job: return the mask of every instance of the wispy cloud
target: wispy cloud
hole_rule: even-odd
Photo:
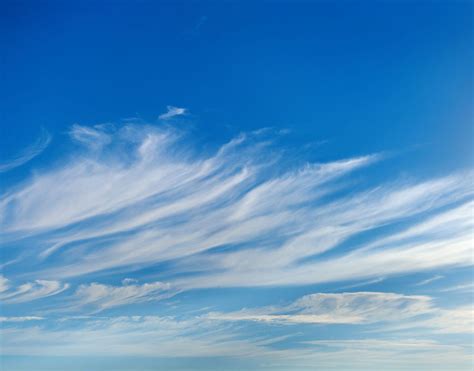
[[[57,355],[106,355],[166,357],[175,356],[185,357],[224,356],[248,357],[264,356],[271,351],[266,347],[280,339],[239,339],[238,333],[226,327],[218,326],[214,323],[196,318],[184,320],[180,320],[170,317],[148,316],[123,316],[106,318],[79,319],[81,326],[73,329],[67,327],[67,323],[62,320],[55,330],[44,327],[25,328],[21,329],[9,328],[4,330],[2,341],[1,354]],[[276,351],[271,354],[285,353]]]
[[[15,316],[11,317],[0,317],[0,322],[17,322],[34,321],[43,320],[44,318],[45,317],[33,316],[24,316],[16,317],[18,316]]]
[[[229,321],[252,321],[286,323],[351,324],[363,324],[390,321],[399,321],[404,319],[429,313],[433,311],[431,298],[424,296],[409,296],[391,293],[375,292],[337,293],[322,293],[307,295],[286,306],[276,307],[265,307],[253,309],[245,309],[240,311],[227,313],[209,313],[208,318]]]
[[[159,119],[162,120],[168,120],[176,116],[179,116],[187,114],[187,109],[173,106],[167,106],[167,112],[164,113],[159,116]]]
[[[435,316],[418,324],[414,323],[414,327],[420,327],[431,328],[435,333],[448,334],[459,333],[474,334],[474,308],[471,302],[470,304],[450,309],[439,310]]]
[[[439,291],[443,292],[468,292],[472,293],[472,289],[474,288],[474,282],[470,282],[452,286],[450,287],[444,288]]]
[[[59,294],[68,288],[70,286],[57,281],[41,280],[37,280],[16,286],[12,286],[11,282],[3,276],[0,276],[0,300],[6,304],[13,304],[26,302]]]
[[[430,218],[419,225],[423,226],[437,219],[436,226],[440,220],[451,219],[454,214],[458,222],[453,229],[439,227],[436,233],[427,232],[414,235],[412,227],[404,232],[396,232],[385,240],[382,238],[372,247],[363,244],[360,249],[352,249],[347,252],[342,251],[324,260],[315,258],[319,252],[335,248],[343,241],[359,232],[388,223],[390,219],[398,219],[401,213],[406,217],[417,214],[425,207],[440,207],[452,194],[446,196],[445,200],[428,201],[435,194],[445,193],[439,187],[445,180],[435,185],[436,191],[432,192],[433,183],[416,186],[419,190],[423,189],[427,192],[415,201],[407,198],[403,201],[402,197],[395,203],[378,204],[369,198],[361,202],[345,202],[347,209],[340,213],[334,208],[328,208],[334,212],[322,218],[324,223],[307,237],[301,236],[297,237],[296,243],[292,241],[275,251],[264,249],[247,250],[206,257],[205,261],[221,273],[184,280],[180,283],[186,286],[196,287],[208,285],[235,286],[302,284],[316,283],[386,276],[396,274],[421,271],[443,266],[464,265],[472,265],[472,245],[471,232],[473,221],[469,212],[471,205],[468,203]],[[397,199],[396,193],[409,193],[414,189],[406,188],[383,197]],[[295,264],[300,259],[313,254],[314,259]],[[374,209],[379,215],[375,218],[369,216]],[[401,239],[402,235],[409,236],[405,240]],[[269,252],[273,258],[268,260]],[[411,209],[418,206],[418,210]],[[363,219],[356,216],[363,215]],[[412,193],[417,194],[418,190]]]
[[[98,150],[111,142],[111,136],[104,130],[104,126],[98,125],[94,127],[87,127],[76,124],[70,129],[69,134],[72,139],[94,150]]]
[[[444,308],[436,307],[432,298],[428,296],[414,295],[407,295],[384,292],[354,292],[352,293],[319,293],[306,295],[287,305],[258,307],[230,312],[210,312],[205,317],[210,319],[222,321],[252,321],[276,324],[320,324],[324,325],[343,324],[359,325],[378,324],[375,331],[380,332],[406,331],[412,329],[424,329],[427,334],[454,333],[474,333],[474,322],[473,309],[471,305],[463,305],[453,308]]]
[[[439,280],[445,277],[441,275],[436,275],[432,277],[421,281],[417,283],[416,282],[416,286],[423,286],[428,284]]]
[[[42,130],[41,136],[37,139],[35,143],[24,149],[14,157],[4,162],[0,163],[0,173],[9,171],[22,165],[28,162],[43,152],[48,146],[51,141],[51,136],[46,130]]]
[[[443,344],[437,341],[428,339],[416,339],[412,338],[374,339],[364,339],[318,340],[306,342],[313,346],[314,355],[311,360],[318,360],[318,365],[328,366],[328,368],[335,367],[339,369],[362,370],[387,370],[418,369],[441,370],[453,368],[460,369],[468,369],[472,363],[469,346]],[[308,361],[307,366],[312,365]]]
[[[384,332],[399,331],[408,332],[406,331],[421,330],[427,331],[431,334],[474,334],[474,308],[471,302],[470,304],[447,309],[443,308],[436,309],[428,318],[406,321],[396,325],[389,326],[378,330]]]
[[[76,291],[72,300],[71,307],[77,310],[78,308],[85,307],[93,308],[95,312],[101,311],[110,308],[130,304],[140,303],[168,298],[176,294],[176,290],[171,290],[170,285],[160,282],[147,283],[140,285],[127,281],[123,286],[114,286],[95,283],[80,285]]]
[[[234,357],[255,362],[245,365],[251,369],[310,369],[314,364],[326,368],[335,367],[354,370],[407,369],[445,369],[454,367],[458,369],[467,369],[472,362],[470,346],[445,344],[429,339],[398,338],[380,339],[326,339],[308,340],[297,343],[289,350],[278,346],[289,337],[267,335],[242,337],[242,329],[224,324],[220,321],[211,321],[198,317],[182,320],[171,317],[147,316],[121,316],[105,318],[86,318],[74,319],[80,323],[72,327],[68,326],[68,321],[59,320],[51,327],[40,325],[20,328],[8,327],[3,330],[1,354],[55,356],[136,356],[159,357]],[[387,359],[391,360],[387,369]]]
[[[92,144],[60,166],[38,174],[29,181],[5,194],[0,200],[0,213],[5,241],[35,239],[35,250],[24,250],[23,259],[42,260],[41,277],[58,280],[111,269],[124,271],[142,268],[173,260],[172,272],[165,269],[159,273],[177,289],[236,286],[278,286],[376,278],[449,266],[472,265],[472,174],[468,172],[416,182],[393,181],[366,187],[355,187],[349,175],[382,159],[378,154],[312,164],[284,165],[266,133],[243,134],[224,145],[213,154],[203,154],[190,145],[176,128],[128,125],[120,128],[100,127],[88,128],[76,126],[72,129],[74,139],[80,138],[87,143],[100,142],[99,150]],[[377,238],[347,245],[352,239],[377,229]]]

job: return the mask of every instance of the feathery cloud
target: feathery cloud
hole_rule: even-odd
[[[123,286],[114,286],[101,284],[97,283],[85,284],[79,286],[75,293],[72,304],[75,309],[78,307],[88,307],[97,308],[97,312],[110,308],[129,304],[140,303],[168,298],[176,294],[176,291],[171,290],[170,285],[160,282],[146,283],[142,285],[135,284],[127,280]]]
[[[40,137],[36,141],[36,142],[19,153],[14,157],[5,162],[0,163],[0,173],[9,171],[22,165],[28,162],[43,152],[48,146],[51,141],[51,136],[47,131],[43,129]]]
[[[196,318],[184,320],[180,320],[170,317],[148,316],[122,316],[105,318],[78,319],[81,323],[81,327],[67,328],[67,321],[60,321],[55,329],[40,327],[16,329],[11,327],[4,330],[0,354],[55,355],[86,355],[90,356],[105,355],[134,355],[157,357],[184,356],[188,357],[221,356],[254,357],[271,353],[266,347],[280,339],[259,339],[246,340],[240,339],[237,332],[218,326],[214,323]]]
[[[70,137],[74,140],[94,150],[98,150],[111,142],[111,138],[109,134],[105,131],[103,126],[98,125],[94,127],[90,127],[74,124],[69,132]]]
[[[379,292],[334,293],[321,293],[307,295],[286,306],[276,307],[265,307],[253,309],[245,309],[237,312],[223,313],[209,313],[208,318],[229,321],[254,321],[284,323],[351,324],[363,324],[387,321],[396,321],[433,312],[431,298],[424,296],[408,296],[399,294]]]
[[[238,286],[279,286],[374,278],[451,266],[472,265],[472,174],[468,172],[416,182],[394,181],[367,187],[354,187],[349,175],[382,159],[378,154],[300,166],[282,165],[278,150],[271,148],[271,140],[261,140],[262,133],[243,134],[225,144],[213,154],[202,154],[188,144],[177,129],[130,124],[117,129],[107,128],[106,140],[101,139],[103,128],[73,127],[75,140],[102,143],[97,147],[88,144],[80,156],[72,156],[60,166],[37,174],[27,182],[7,192],[0,200],[1,231],[7,250],[11,241],[34,241],[36,248],[23,250],[22,260],[13,264],[41,261],[41,277],[58,280],[112,269],[124,271],[148,267],[167,261],[173,261],[172,272],[165,269],[160,273],[177,289]],[[348,241],[374,230],[380,230],[376,238],[346,247]],[[385,229],[402,222],[404,227]],[[33,269],[31,275],[40,274]]]
[[[13,304],[27,302],[38,299],[47,297],[58,294],[66,290],[69,286],[69,284],[64,284],[58,281],[42,280],[36,280],[32,282],[25,283],[15,287],[12,287],[10,281],[4,277],[0,275],[0,300],[6,304]]]
[[[167,106],[167,112],[160,115],[159,118],[161,120],[168,120],[176,116],[179,116],[187,114],[187,109],[173,106]]]

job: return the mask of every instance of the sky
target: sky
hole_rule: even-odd
[[[0,138],[0,368],[5,371],[30,370],[146,371],[157,370],[472,370],[473,364],[474,131],[473,126],[473,3],[469,1],[167,1],[5,1],[1,5],[2,68]]]

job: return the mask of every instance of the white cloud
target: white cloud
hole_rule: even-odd
[[[175,128],[127,125],[117,130],[108,129],[109,145],[101,150],[90,149],[79,156],[72,156],[61,166],[37,174],[26,183],[6,193],[0,200],[0,215],[4,234],[10,242],[16,238],[34,238],[39,254],[26,252],[23,259],[51,259],[41,273],[42,277],[58,279],[112,269],[124,271],[173,260],[173,287],[181,289],[235,286],[293,285],[334,281],[368,279],[451,266],[472,265],[471,230],[473,226],[471,173],[467,172],[419,182],[393,182],[367,188],[349,188],[348,175],[379,160],[381,156],[373,155],[297,167],[282,166],[278,151],[269,149],[269,141],[262,141],[259,134],[240,135],[212,154],[203,155],[187,144]],[[379,231],[376,240],[343,247],[350,240],[375,229]],[[75,128],[80,133],[96,132],[98,128]],[[405,230],[385,229],[401,222]],[[235,247],[215,254],[218,249],[229,246]],[[191,276],[179,273],[198,272]]]
[[[316,340],[305,343],[312,345],[313,355],[308,357],[304,363],[307,367],[311,367],[311,361],[317,361],[319,366],[325,369],[376,370],[440,370],[454,369],[459,370],[469,370],[472,364],[471,347],[467,345],[455,345],[443,344],[434,340],[426,339],[409,338],[376,339],[364,339]]]
[[[376,292],[356,292],[354,293],[321,293],[307,295],[286,306],[276,307],[265,307],[253,309],[245,309],[237,312],[223,313],[211,313],[207,316],[212,319],[231,321],[239,321],[243,320],[267,322],[289,323],[344,324],[363,324],[390,321],[396,321],[421,315],[431,313],[434,309],[431,302],[431,298],[424,296],[410,296],[392,293]]]
[[[289,166],[279,151],[271,149],[271,142],[258,139],[267,133],[242,134],[211,154],[194,149],[175,128],[128,125],[118,129],[100,126],[88,127],[76,125],[70,131],[71,138],[85,146],[57,166],[37,172],[26,182],[11,188],[0,197],[1,247],[11,253],[10,273],[27,261],[31,269],[22,273],[30,282],[17,285],[0,275],[0,298],[4,304],[23,303],[61,293],[70,286],[61,280],[80,275],[82,284],[65,299],[63,307],[39,314],[75,311],[82,314],[167,298],[181,291],[208,287],[283,286],[354,280],[367,284],[394,275],[473,265],[472,173],[466,172],[420,181],[396,181],[363,187],[348,176],[382,159],[376,154],[323,163]],[[68,327],[69,320],[48,319],[45,325],[37,316],[0,317],[6,328],[1,346],[3,354],[80,355],[213,356],[256,357],[270,363],[296,359],[303,366],[342,364],[347,369],[355,358],[360,369],[387,369],[387,359],[395,359],[400,369],[413,364],[437,367],[465,362],[469,354],[462,346],[443,345],[430,340],[370,339],[316,340],[283,350],[271,347],[284,338],[238,332],[243,320],[285,324],[353,324],[396,334],[422,329],[429,335],[471,332],[473,312],[469,306],[446,309],[437,308],[430,297],[379,292],[305,295],[291,304],[203,314],[196,318],[179,319],[168,317],[74,317],[80,324]],[[122,278],[129,272],[165,262],[159,269],[160,281],[149,272],[146,284],[127,277],[118,286],[91,282],[87,274],[97,272],[106,277],[109,269]],[[170,107],[163,120],[187,110]],[[420,287],[440,278],[433,273],[433,277],[418,283]],[[15,322],[25,322],[15,329]]]
[[[396,325],[384,328],[383,331],[387,332],[394,331],[404,331],[416,329],[418,333],[422,330],[428,331],[431,334],[474,334],[474,308],[472,304],[464,305],[449,309],[441,308],[434,311],[432,316],[421,320],[409,321]]]
[[[5,277],[2,275],[0,275],[0,293],[5,291],[9,289],[10,285],[9,280]]]
[[[186,287],[292,285],[370,278],[390,275],[428,270],[443,266],[467,266],[473,263],[472,253],[473,249],[471,232],[474,221],[469,211],[472,204],[468,202],[458,207],[440,213],[419,224],[423,227],[418,230],[418,225],[384,238],[380,238],[374,243],[344,252],[323,260],[314,259],[300,264],[294,264],[300,259],[332,249],[349,237],[379,225],[387,224],[389,219],[398,218],[401,212],[406,216],[421,210],[426,202],[433,208],[433,202],[426,200],[434,196],[429,189],[433,186],[428,184],[424,188],[426,192],[423,196],[419,195],[416,200],[407,199],[407,204],[400,203],[372,204],[370,199],[354,203],[343,202],[348,210],[340,213],[336,208],[328,207],[327,212],[333,211],[333,215],[323,215],[320,219],[323,223],[315,223],[314,232],[297,236],[294,240],[273,251],[266,249],[252,249],[211,256],[199,263],[208,267],[208,273],[192,279],[182,279],[177,284]],[[436,198],[444,193],[447,197],[434,204],[439,205],[454,194],[446,194],[436,184]],[[441,221],[448,220],[456,220],[452,228],[447,228]],[[375,209],[380,216],[372,219],[370,213]],[[433,227],[417,233],[431,223]],[[219,274],[212,273],[212,266]]]
[[[0,317],[0,322],[17,322],[34,321],[41,320],[45,319],[43,317],[33,316],[22,316],[18,317],[14,316],[15,317]]]
[[[108,318],[88,319],[79,319],[81,326],[69,328],[66,322],[62,321],[53,329],[40,327],[16,329],[8,328],[3,331],[1,354],[6,355],[10,354],[67,356],[80,355],[94,356],[98,355],[166,357],[185,357],[226,356],[249,357],[264,356],[270,352],[267,346],[281,339],[260,339],[245,340],[239,339],[238,334],[227,327],[216,326],[213,322],[203,321],[198,318],[183,320],[178,320],[171,317],[147,316],[125,316]],[[272,352],[275,356],[280,352]]]
[[[173,106],[167,106],[167,112],[160,115],[159,118],[161,120],[167,120],[172,118],[176,116],[184,115],[187,113],[187,109]]]
[[[472,291],[474,287],[474,281],[473,283],[472,281],[467,283],[456,285],[442,289],[441,288],[440,292],[459,292],[463,293],[465,292],[472,293]]]
[[[236,359],[256,362],[246,366],[250,369],[313,369],[315,364],[324,369],[335,368],[357,370],[382,370],[418,369],[445,370],[451,368],[468,369],[472,363],[470,346],[443,344],[431,339],[418,338],[362,339],[330,339],[308,340],[282,349],[281,343],[290,338],[286,336],[275,336],[271,334],[247,334],[244,338],[239,327],[208,320],[199,317],[183,320],[170,317],[148,316],[124,316],[105,318],[76,318],[74,326],[70,327],[67,321],[60,320],[52,326],[38,325],[20,328],[10,327],[3,329],[0,353],[4,355],[79,356],[119,356],[174,357],[233,357],[231,364],[235,364]]]
[[[341,348],[346,350],[350,349],[365,350],[371,349],[372,350],[389,350],[387,351],[396,350],[394,351],[407,350],[432,349],[434,350],[445,347],[445,346],[431,340],[408,339],[404,340],[393,340],[371,339],[363,339],[359,340],[318,340],[306,342],[309,344],[325,347],[336,348]]]
[[[436,275],[432,277],[421,281],[416,284],[416,286],[423,286],[428,284],[439,280],[445,277],[441,275]]]
[[[463,333],[474,334],[474,309],[472,303],[469,305],[461,306],[456,308],[440,310],[436,316],[418,324],[419,327],[425,327],[432,328],[437,333]]]
[[[138,283],[138,280],[137,279],[129,278],[125,278],[122,280],[122,284],[124,285],[128,285],[131,284]]]
[[[0,300],[6,304],[13,304],[26,302],[55,295],[60,293],[67,289],[70,285],[64,284],[58,281],[42,280],[36,280],[32,282],[25,283],[15,287],[12,287],[10,281],[4,277],[0,275]]]
[[[231,312],[210,312],[204,318],[221,321],[252,321],[279,324],[322,324],[326,325],[339,324],[365,325],[370,324],[379,324],[373,332],[384,333],[401,332],[399,331],[413,333],[413,329],[431,336],[435,334],[469,334],[474,333],[474,313],[472,305],[466,305],[453,308],[441,308],[435,306],[431,297],[416,295],[406,295],[382,292],[356,292],[352,293],[321,293],[306,295],[287,305],[258,307]]]
[[[98,150],[111,142],[111,136],[104,131],[102,126],[91,127],[83,126],[76,124],[72,126],[72,127],[69,133],[72,139],[94,150]]]
[[[20,166],[26,163],[34,158],[43,152],[47,147],[51,141],[51,137],[49,133],[43,130],[41,135],[34,144],[26,148],[21,152],[11,159],[7,161],[0,164],[0,173],[5,172]]]
[[[146,283],[141,285],[135,284],[133,280],[126,280],[123,286],[114,286],[95,283],[80,285],[76,291],[73,299],[72,308],[89,306],[95,308],[99,311],[114,307],[120,306],[128,304],[140,303],[168,298],[176,294],[176,290],[172,290],[169,284],[160,282]]]

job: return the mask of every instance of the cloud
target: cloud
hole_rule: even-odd
[[[135,284],[133,280],[125,279],[123,286],[114,286],[95,283],[80,285],[76,291],[73,300],[72,306],[77,309],[77,307],[88,307],[97,308],[97,312],[107,309],[128,304],[140,303],[168,298],[176,294],[176,290],[171,290],[170,285],[160,282],[146,283],[142,285]]]
[[[67,289],[70,285],[64,284],[58,281],[42,280],[36,280],[32,282],[25,283],[15,287],[12,287],[9,280],[2,276],[0,276],[0,300],[5,304],[10,304],[23,303],[55,295],[60,293]]]
[[[432,277],[421,281],[416,284],[416,286],[423,286],[428,284],[439,280],[445,277],[441,275],[436,275]]]
[[[406,350],[413,351],[430,348],[434,350],[445,347],[434,341],[414,339],[398,340],[365,339],[358,340],[354,340],[318,340],[306,342],[310,344],[320,347],[337,348],[347,350],[351,349],[354,350],[369,350],[367,349],[376,350],[395,351]]]
[[[474,334],[474,308],[471,302],[469,305],[463,305],[456,307],[447,309],[445,308],[440,308],[434,311],[430,317],[423,319],[419,319],[415,321],[409,321],[381,329],[385,332],[397,331],[412,332],[416,329],[418,333],[422,330],[428,331],[431,334]]]
[[[305,344],[312,345],[313,357],[309,357],[305,364],[310,368],[312,361],[318,360],[318,367],[357,370],[398,370],[411,369],[426,370],[468,369],[472,363],[470,346],[443,344],[435,340],[410,338],[398,338],[380,339],[341,339],[337,340],[329,339],[309,341]]]
[[[467,283],[456,285],[439,290],[442,292],[467,292],[471,293],[473,288],[474,288],[474,281],[473,283],[472,281]]]
[[[270,352],[267,346],[281,339],[239,339],[238,333],[227,327],[216,326],[214,322],[207,322],[197,318],[178,320],[172,317],[148,316],[121,316],[106,318],[76,319],[81,325],[70,328],[67,321],[58,321],[57,326],[50,328],[45,326],[19,329],[9,328],[4,330],[0,351],[2,355],[13,354],[62,356],[85,355],[90,356],[105,355],[112,356],[187,357],[226,356],[249,357],[264,356]]]
[[[211,321],[198,317],[183,319],[155,316],[121,316],[117,317],[85,318],[74,318],[74,326],[70,326],[69,321],[57,320],[52,327],[41,324],[31,327],[25,326],[21,328],[9,327],[3,329],[1,355],[81,356],[91,356],[177,357],[182,359],[188,357],[214,357],[226,357],[227,364],[235,364],[235,358],[252,363],[245,364],[244,369],[311,369],[315,364],[324,369],[335,368],[356,370],[405,369],[420,369],[441,370],[454,367],[458,369],[469,369],[472,362],[470,346],[443,344],[431,339],[415,339],[410,337],[381,339],[318,339],[293,342],[290,348],[281,346],[290,338],[286,336],[276,336],[271,333],[243,335],[241,328],[217,321]]]
[[[69,134],[72,139],[93,150],[98,150],[111,142],[111,136],[105,132],[105,126],[97,125],[94,128],[80,125],[76,124],[71,127]]]
[[[432,193],[433,184],[425,184],[420,190],[424,188],[426,192],[423,196],[417,196],[417,201],[406,198],[405,202],[381,203],[368,199],[356,203],[345,202],[347,210],[340,213],[336,208],[332,208],[333,214],[321,218],[320,228],[315,227],[316,231],[300,236],[274,251],[263,249],[249,249],[207,257],[201,263],[220,273],[203,275],[192,280],[184,279],[178,283],[185,287],[220,286],[252,286],[304,284],[330,282],[386,276],[403,273],[418,272],[444,266],[465,266],[472,265],[472,242],[471,233],[473,222],[470,212],[471,202],[430,217],[425,221],[386,237],[380,237],[376,242],[333,255],[323,260],[314,259],[297,264],[299,259],[333,249],[342,242],[362,231],[375,228],[366,224],[374,223],[381,226],[387,224],[390,218],[398,219],[400,211],[406,217],[411,214],[420,212],[426,203],[440,206],[454,193],[447,194],[444,200],[439,199],[434,204],[426,199],[445,193],[439,189]],[[379,215],[375,218],[369,216],[374,209]],[[444,223],[450,223],[452,228],[447,227]],[[408,193],[408,189],[397,192]]]
[[[466,305],[451,309],[440,310],[434,317],[421,322],[422,323],[415,324],[415,326],[431,328],[433,329],[435,333],[447,334],[460,333],[474,334],[474,309],[472,303],[470,305]]]
[[[333,324],[364,324],[389,321],[396,321],[421,315],[431,313],[434,309],[431,302],[431,298],[424,296],[408,296],[399,294],[379,292],[356,292],[354,293],[320,293],[307,295],[286,306],[278,307],[266,307],[227,313],[210,313],[208,318],[229,321],[250,321],[271,322],[292,324],[297,323]]]
[[[48,146],[51,141],[51,135],[43,129],[41,135],[36,142],[19,153],[14,157],[5,162],[0,163],[0,173],[6,172],[13,169],[18,167],[28,162],[42,153]]]
[[[14,316],[16,317],[0,317],[0,322],[19,322],[32,321],[43,320],[44,318],[45,317],[31,316],[24,316],[18,317]]]
[[[122,280],[122,284],[125,285],[133,284],[138,282],[138,280],[137,279],[129,278],[125,278]]]
[[[60,165],[38,173],[26,182],[8,191],[0,200],[1,235],[8,251],[23,251],[22,260],[11,265],[28,262],[35,267],[28,274],[58,280],[112,270],[125,272],[170,261],[159,273],[178,290],[212,287],[297,285],[337,281],[369,279],[452,266],[472,265],[472,172],[462,172],[438,178],[419,181],[392,180],[381,184],[363,185],[355,183],[351,175],[383,159],[379,154],[342,159],[323,163],[293,164],[283,161],[282,152],[272,146],[272,137],[262,139],[262,133],[242,134],[223,145],[213,153],[203,152],[189,143],[178,129],[129,124],[119,128],[76,127],[71,131],[92,142],[97,131],[107,132],[107,144],[96,148],[91,144],[77,156],[71,156]],[[19,240],[34,243],[35,248],[12,247]],[[376,238],[366,236],[376,231]]]
[[[384,160],[383,156],[372,154],[317,163],[304,163],[276,145],[270,130],[241,134],[211,152],[171,125],[73,126],[70,131],[71,149],[58,164],[44,166],[25,181],[7,188],[0,198],[1,248],[8,260],[8,278],[0,275],[0,299],[6,306],[60,294],[70,286],[65,281],[74,282],[74,289],[41,306],[42,312],[33,311],[35,303],[23,305],[17,316],[0,317],[3,329],[1,353],[6,354],[55,355],[125,355],[159,357],[232,357],[257,359],[256,365],[279,365],[283,369],[335,366],[364,369],[440,368],[470,364],[471,347],[438,343],[434,340],[443,334],[463,334],[471,332],[472,308],[468,306],[441,308],[428,296],[384,292],[318,293],[303,296],[288,303],[242,309],[220,299],[209,314],[198,303],[180,302],[195,296],[180,295],[171,306],[156,306],[157,310],[174,316],[133,316],[142,304],[169,298],[188,289],[221,288],[225,299],[227,287],[277,287],[283,298],[290,294],[286,286],[342,282],[344,288],[365,285],[407,273],[429,273],[432,277],[418,283],[417,291],[438,278],[435,269],[472,266],[473,199],[472,172],[464,171],[435,178],[402,180],[390,174],[382,181],[370,179],[371,166]],[[337,325],[345,339],[324,339],[320,326]],[[378,339],[362,339],[368,333],[381,335]],[[105,317],[112,313],[128,314],[120,317]],[[67,312],[75,316],[57,318]],[[349,331],[357,331],[357,340]],[[92,315],[101,311],[105,316]]]
[[[176,116],[179,116],[187,114],[187,109],[173,106],[167,106],[167,112],[160,115],[159,118],[161,120],[168,120]]]
[[[210,312],[204,318],[221,321],[251,321],[278,324],[322,324],[326,325],[341,324],[363,325],[372,324],[383,324],[374,331],[381,332],[406,331],[413,329],[426,329],[429,335],[436,334],[474,333],[474,313],[472,305],[466,305],[453,308],[440,308],[435,306],[431,297],[418,295],[407,295],[383,292],[354,292],[352,293],[319,293],[306,295],[287,305],[279,306],[265,306],[231,312]]]
[[[0,293],[5,291],[9,289],[10,285],[9,280],[5,277],[2,275],[0,275]]]

